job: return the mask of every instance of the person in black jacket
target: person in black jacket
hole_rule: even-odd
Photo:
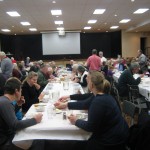
[[[2,73],[0,73],[0,95],[1,97],[4,93],[4,87],[6,80]]]
[[[62,109],[68,107],[69,109],[84,110],[88,110],[88,120],[77,119],[77,117],[73,114],[68,117],[71,123],[84,130],[92,133],[91,137],[88,139],[87,143],[86,150],[108,150],[112,149],[119,150],[124,150],[125,148],[125,143],[127,139],[128,135],[128,126],[126,122],[123,118],[117,104],[112,96],[108,94],[110,90],[110,85],[109,83],[100,72],[96,71],[91,71],[93,72],[89,72],[88,77],[87,75],[88,86],[90,90],[94,94],[93,98],[87,99],[83,101],[73,102],[61,102],[59,101],[54,104],[56,108]]]
[[[118,80],[118,86],[117,84],[118,91],[120,96],[126,96],[124,97],[128,96],[128,85],[127,87],[128,83],[130,85],[138,85],[141,81],[141,77],[145,76],[143,74],[141,75],[136,79],[133,77],[133,74],[135,74],[139,72],[140,67],[138,63],[136,62],[132,62],[128,70],[127,68],[121,75]]]
[[[25,104],[22,105],[22,109],[24,112],[28,111],[28,110],[32,105],[33,104],[34,104],[39,102],[40,86],[41,85],[37,84],[38,74],[32,71],[28,74],[28,75],[26,79],[23,81],[22,92],[23,97],[24,95],[25,100]]]

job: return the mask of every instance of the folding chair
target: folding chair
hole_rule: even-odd
[[[137,106],[136,108],[136,105],[129,101],[125,100],[124,99],[122,106],[122,112],[124,117],[127,115],[131,117],[130,126],[134,124],[134,118]]]

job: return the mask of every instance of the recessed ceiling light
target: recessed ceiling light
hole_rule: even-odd
[[[54,15],[62,15],[62,11],[60,10],[51,10],[51,14]]]
[[[119,26],[111,26],[110,29],[115,29],[119,28]]]
[[[20,22],[23,26],[27,26],[32,25],[28,22]]]
[[[2,0],[0,0],[0,1],[4,1]]]
[[[137,10],[133,13],[136,14],[141,14],[149,10],[148,8],[142,8]]]
[[[84,27],[84,29],[89,30],[87,29],[91,29],[91,27]]]
[[[136,0],[131,0],[131,2],[134,2]]]
[[[30,31],[37,31],[37,29],[35,28],[29,28]]]
[[[19,13],[15,11],[10,11],[12,12],[5,12],[12,17],[17,17],[21,15]]]
[[[105,11],[105,9],[97,9],[92,13],[95,14],[103,14]]]
[[[118,23],[126,23],[132,20],[130,19],[123,19]]]
[[[62,27],[58,27],[57,30],[64,30],[64,28]]]
[[[107,30],[106,32],[108,32]]]
[[[14,35],[16,35],[15,33]]]
[[[57,2],[56,1],[52,1],[53,4]]]
[[[116,17],[117,15],[118,14],[113,15]]]
[[[91,24],[96,23],[98,21],[96,20],[89,20],[88,23]]]
[[[55,21],[55,24],[63,24],[63,21]]]
[[[11,32],[11,30],[7,29],[1,29],[1,31],[6,32]]]

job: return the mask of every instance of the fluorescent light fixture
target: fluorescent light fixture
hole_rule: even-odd
[[[96,20],[89,20],[88,23],[91,24],[96,23],[98,21]]]
[[[89,30],[87,29],[91,29],[91,27],[84,27],[84,29]]]
[[[51,10],[51,14],[54,15],[62,15],[62,11],[60,10]]]
[[[20,22],[23,26],[27,26],[32,25],[28,22]]]
[[[105,11],[105,9],[97,9],[92,13],[95,14],[103,14]]]
[[[141,14],[149,10],[148,8],[142,8],[137,10],[133,13],[136,14]]]
[[[1,31],[6,32],[11,32],[11,30],[7,29],[1,29]]]
[[[63,21],[55,21],[55,24],[63,24]]]
[[[62,27],[58,27],[57,30],[64,30],[64,28]]]
[[[5,12],[12,17],[17,17],[21,15],[19,13],[15,11],[10,11],[12,12]]]
[[[37,29],[35,28],[29,28],[30,31],[37,31]]]
[[[126,23],[132,20],[130,19],[123,19],[118,23]]]
[[[115,29],[119,28],[119,26],[111,26],[110,29]]]

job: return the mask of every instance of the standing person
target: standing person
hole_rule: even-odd
[[[15,114],[15,110],[19,110],[16,108],[20,106],[24,103],[24,99],[21,99],[21,83],[17,78],[13,78],[13,77],[9,79],[8,79],[4,87],[5,88],[4,92],[4,96],[1,96],[0,99],[0,150],[20,150],[20,148],[18,148],[14,145],[12,144],[12,140],[15,135],[16,131],[23,129],[27,127],[32,126],[36,124],[41,122],[42,118],[42,114],[40,113],[35,115],[33,118],[24,120],[19,120],[17,119]],[[15,99],[17,103],[17,104],[15,109],[14,106],[12,103]]]
[[[123,117],[116,102],[112,96],[108,94],[110,90],[110,85],[109,83],[100,72],[96,71],[90,71],[87,77],[88,85],[89,89],[93,92],[94,95],[92,99],[87,99],[83,101],[73,102],[67,102],[63,103],[59,101],[59,102],[54,103],[57,108],[64,108],[68,107],[70,109],[84,110],[88,110],[88,117],[87,121],[85,120],[79,119],[74,115],[73,114],[68,117],[71,123],[76,126],[82,129],[92,133],[91,137],[88,139],[87,143],[86,150],[125,150],[125,143],[127,139],[128,135],[128,126]]]
[[[138,50],[138,62],[140,66],[140,69],[141,73],[147,72],[145,71],[149,70],[147,68],[147,57],[143,54],[141,50]]]
[[[7,79],[12,76],[13,65],[11,59],[7,57],[5,53],[2,51],[0,53],[1,69],[2,73],[5,78],[6,79]]]
[[[97,56],[97,50],[95,49],[92,50],[92,55],[88,58],[85,64],[86,68],[87,66],[89,70],[94,70],[99,71],[101,67],[101,62],[100,57]]]
[[[40,86],[37,82],[38,76],[38,74],[32,71],[31,71],[23,82],[22,89],[22,94],[24,97],[26,101],[25,104],[22,105],[22,108],[23,112],[29,111],[27,110],[33,105],[31,104],[39,103],[40,100],[38,98],[40,94]]]
[[[30,59],[30,57],[27,57],[25,61],[25,66],[28,67],[29,67]]]
[[[101,51],[99,53],[99,57],[101,58],[101,62],[102,64],[105,60],[106,63],[107,59],[103,56],[103,52]]]

